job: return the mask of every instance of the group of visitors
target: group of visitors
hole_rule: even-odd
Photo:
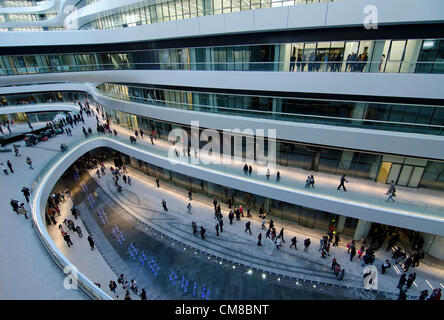
[[[127,280],[125,280],[124,274],[120,274],[120,275],[117,279],[117,283],[122,286],[122,290],[123,289],[125,293],[124,300],[131,300],[130,289],[134,294],[138,295],[138,292],[137,281],[134,279],[131,280],[129,284]],[[118,286],[115,281],[111,280],[109,284],[109,290],[115,294],[117,299],[119,298],[117,291]],[[146,288],[142,288],[140,295],[141,300],[147,300],[147,293],[145,289]]]

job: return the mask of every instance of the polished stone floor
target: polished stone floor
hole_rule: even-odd
[[[85,173],[80,179],[84,185],[87,192],[75,187],[76,182],[67,184],[73,190],[79,190],[73,196],[82,213],[82,217],[90,231],[94,228],[93,235],[98,246],[102,248],[102,253],[112,266],[117,265],[127,279],[135,278],[139,284],[139,288],[143,287],[151,291],[160,292],[158,298],[174,299],[314,299],[318,300],[327,299],[357,299],[365,298],[356,291],[317,284],[316,289],[311,282],[298,281],[280,277],[279,281],[276,275],[265,273],[265,280],[262,276],[263,272],[252,270],[252,274],[248,273],[249,268],[212,256],[176,241],[162,234],[135,218],[110,198],[98,184]],[[90,201],[88,194],[94,196],[94,201]],[[202,291],[205,287],[204,297],[202,298]],[[170,280],[170,275],[175,281]],[[120,258],[116,257],[115,252]]]

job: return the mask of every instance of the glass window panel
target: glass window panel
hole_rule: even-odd
[[[416,123],[429,124],[431,120],[433,113],[435,109],[434,107],[421,107],[417,106],[417,107],[419,111],[417,115],[416,122]]]
[[[169,21],[170,19],[169,11],[168,7],[168,3],[162,3],[162,7],[163,21]]]
[[[435,59],[432,70],[432,73],[444,73],[444,41],[440,39],[439,44],[436,54]]]
[[[415,123],[416,121],[416,117],[418,112],[418,108],[414,106],[407,106],[406,105],[404,114],[403,119],[402,121],[408,123]]]
[[[340,150],[330,149],[322,149],[321,151],[319,165],[318,169],[323,172],[334,174],[336,174],[336,170],[338,165],[338,160],[340,156],[341,152]]]
[[[401,105],[392,105],[392,110],[391,108],[390,114],[389,121],[396,122],[401,122],[402,120],[405,108],[405,106]]]
[[[182,19],[183,17],[182,1],[181,0],[177,0],[173,2],[175,2],[175,7],[177,18],[178,19]]]
[[[241,5],[242,0],[231,0],[231,12],[236,12],[240,11]],[[224,13],[226,12],[230,12],[229,7],[227,5],[229,1],[225,0],[224,1]]]
[[[213,2],[214,14],[219,14],[223,13],[223,0],[212,0]]]
[[[176,14],[176,9],[174,1],[170,1],[169,3],[168,1],[169,10],[170,20],[175,20],[177,19]]]
[[[439,41],[431,39],[428,39],[423,41],[423,43],[421,51],[417,60],[425,63],[419,63],[418,62],[417,67],[415,72],[430,72],[432,69],[433,63],[438,45]]]
[[[408,40],[407,43],[401,68],[400,72],[406,72],[413,73],[415,69],[419,54],[420,53],[422,40]]]

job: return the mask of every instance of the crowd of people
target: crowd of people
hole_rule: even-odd
[[[363,72],[368,60],[368,54],[366,49],[362,54],[355,53],[351,53],[347,55],[346,61],[343,61],[343,55],[339,52],[317,52],[313,51],[302,55],[300,52],[297,56],[294,50],[290,58],[290,62],[289,71],[306,71],[313,72],[317,71],[330,72],[339,72],[342,66],[343,62],[345,62],[345,72]]]

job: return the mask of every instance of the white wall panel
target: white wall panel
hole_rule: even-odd
[[[200,34],[215,34],[220,33],[220,30],[224,30],[225,24],[225,20],[223,15],[221,14],[217,14],[219,15],[206,16],[202,16],[197,18],[199,24],[199,28]],[[194,19],[189,19],[192,20],[196,20]]]
[[[273,8],[273,10],[264,9],[254,10],[254,30],[262,31],[267,30],[272,30],[287,29],[288,7],[279,7],[277,8]]]
[[[225,33],[242,32],[254,31],[254,11],[241,11],[236,13],[224,14],[223,16],[225,20],[225,25],[224,30],[220,32],[221,34]]]

